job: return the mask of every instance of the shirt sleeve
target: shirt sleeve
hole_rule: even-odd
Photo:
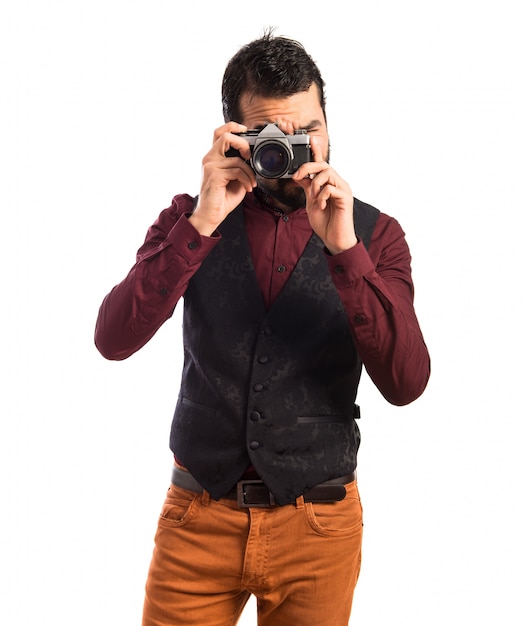
[[[327,257],[329,268],[347,314],[354,341],[365,368],[382,395],[392,404],[403,405],[410,403],[421,395],[427,384],[430,373],[430,357],[414,310],[414,288],[411,275],[411,257],[404,233],[396,220],[382,213],[377,222],[368,251],[360,240],[356,246],[340,254]]]
[[[143,244],[137,253],[136,262],[124,280],[113,288],[101,304],[95,328],[95,344],[102,355],[107,359],[122,360],[130,356],[148,342],[164,322],[171,317],[178,301],[182,297],[191,278],[220,238],[219,234],[209,237],[201,236],[187,218],[193,207],[193,199],[188,195],[174,197],[171,207],[163,211],[157,220],[149,229]]]

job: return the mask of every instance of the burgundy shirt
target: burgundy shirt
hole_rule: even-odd
[[[430,358],[413,308],[413,285],[411,277],[411,257],[402,229],[396,220],[381,212],[376,224],[368,251],[361,241],[351,249],[333,256],[326,251],[326,258],[334,284],[345,308],[355,344],[366,370],[384,397],[394,405],[404,405],[416,399],[423,391],[429,378]],[[138,251],[136,262],[125,279],[113,288],[101,305],[95,331],[95,342],[102,355],[109,359],[125,359],[142,347],[172,314],[189,281],[209,252],[220,240],[220,229],[211,237],[201,236],[187,219],[193,208],[193,197],[181,195],[174,198],[171,206],[163,211],[148,232],[144,243]],[[312,233],[305,208],[286,215],[274,209],[251,193],[247,195],[243,203],[246,227],[256,274],[266,306],[270,307],[293,270]]]

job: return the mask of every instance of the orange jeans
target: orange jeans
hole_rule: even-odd
[[[207,493],[196,494],[171,484],[160,515],[151,564],[147,582],[142,626],[233,626],[237,621],[250,595],[257,596],[258,625],[263,626],[288,626],[293,623],[308,626],[347,626],[350,614],[354,588],[360,571],[362,532],[362,510],[357,485],[354,481],[346,486],[346,499],[336,503],[305,503],[301,497],[294,504],[268,508],[239,508],[235,501],[224,499],[215,502]]]

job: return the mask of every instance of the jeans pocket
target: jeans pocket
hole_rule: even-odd
[[[158,525],[166,527],[179,527],[188,523],[194,516],[197,510],[200,494],[195,493],[181,488],[171,484],[161,510]]]
[[[320,503],[310,502],[305,504],[305,510],[309,524],[316,533],[327,536],[349,536],[357,533],[362,532],[363,522],[362,506],[356,486],[352,483],[347,489],[348,493],[344,499],[338,502],[332,503]]]

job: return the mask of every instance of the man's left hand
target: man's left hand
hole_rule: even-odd
[[[312,229],[320,237],[331,254],[338,254],[356,245],[358,241],[355,233],[353,217],[353,195],[349,184],[337,174],[333,168],[323,159],[320,148],[316,142],[316,137],[311,137],[311,147],[314,160],[304,164],[294,173],[293,179],[304,188],[306,199],[306,209]]]

